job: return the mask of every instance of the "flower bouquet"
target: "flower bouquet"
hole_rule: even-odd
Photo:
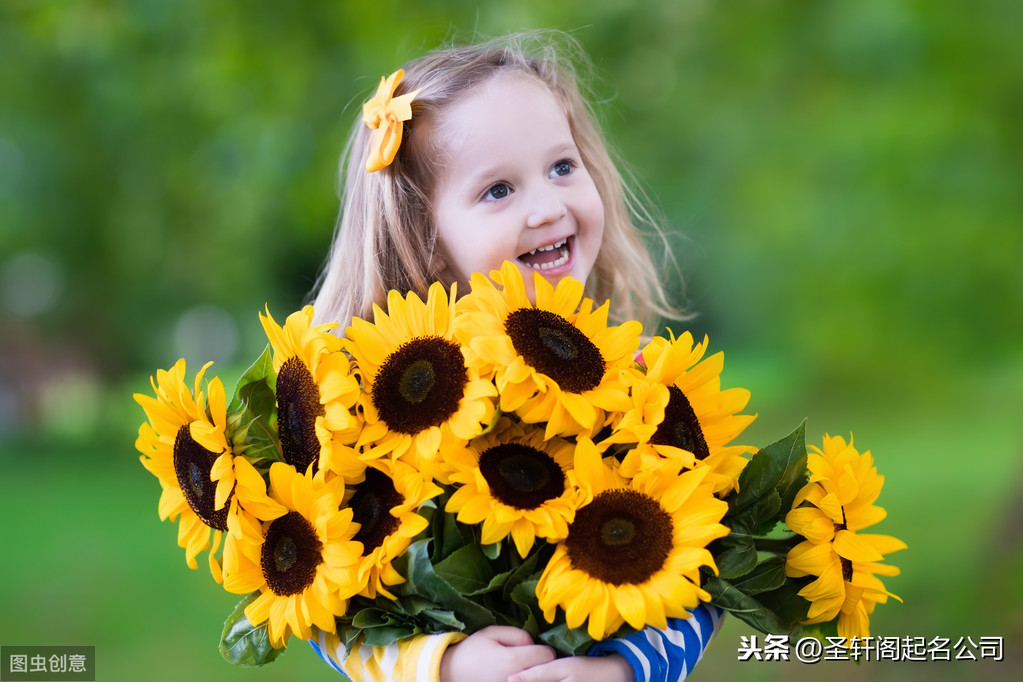
[[[494,624],[519,626],[564,655],[584,653],[594,642],[684,617],[701,602],[709,602],[765,633],[793,636],[813,623],[844,638],[866,637],[873,607],[891,596],[877,576],[899,573],[883,557],[905,546],[892,537],[859,532],[882,519],[885,511],[874,505],[882,484],[870,456],[835,436],[807,453],[803,426],[763,449],[734,443],[755,417],[741,413],[751,396],[742,388],[721,389],[722,352],[705,358],[708,344],[685,333],[641,341],[641,323],[608,324],[609,304],[595,307],[578,281],[566,277],[554,287],[536,275],[534,304],[515,265],[508,263],[488,276],[474,275],[466,296],[434,283],[425,300],[393,291],[371,321],[355,318],[342,338],[330,332],[336,325],[312,325],[312,307],[293,313],[280,326],[269,313],[260,316],[269,341],[266,351],[241,377],[229,402],[221,380],[200,370],[189,388],[183,359],[152,380],[154,395],[135,395],[147,415],[136,444],[143,464],[161,483],[160,517],[178,521],[178,540],[192,569],[206,551],[212,577],[229,592],[245,595],[224,626],[220,650],[233,664],[263,665],[280,655],[292,635],[305,640],[327,633],[346,647],[382,646],[420,634],[476,630]]]

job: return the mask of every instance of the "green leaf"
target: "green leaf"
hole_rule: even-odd
[[[539,578],[529,578],[531,579],[519,581],[515,586],[508,594],[508,598],[510,601],[523,606],[530,611],[539,611],[538,601],[535,593]]]
[[[478,545],[465,545],[452,553],[442,561],[434,565],[434,569],[439,576],[450,585],[464,595],[472,596],[487,589],[494,574],[491,564]]]
[[[562,622],[546,630],[540,634],[540,639],[546,644],[550,646],[563,655],[582,655],[597,641],[589,636],[585,628],[570,629]]]
[[[442,511],[446,500],[439,500],[438,509],[432,520],[431,527],[433,535],[433,552],[432,559],[434,563],[438,563],[466,544],[476,544],[471,541],[467,542],[461,525],[456,520],[456,515]]]
[[[798,626],[800,621],[805,619],[809,603],[797,594],[804,581],[785,580],[780,588],[761,593],[755,598],[727,580],[711,576],[705,577],[704,587],[711,595],[713,604],[731,613],[756,629],[767,634],[791,634]]]
[[[422,633],[417,629],[410,630],[404,627],[375,627],[362,630],[364,637],[363,644],[376,647],[387,647],[395,642]]]
[[[237,382],[232,400],[228,408],[228,412],[233,412],[241,408],[251,395],[262,390],[261,385],[269,389],[271,394],[275,396],[276,374],[273,368],[273,354],[272,347],[268,344],[263,352],[241,376]]]
[[[726,548],[722,551],[714,553],[720,577],[728,579],[743,576],[751,572],[757,566],[758,556],[753,537],[744,528],[734,529],[730,535],[720,541],[720,546]]]
[[[755,595],[779,588],[784,584],[786,578],[785,573],[785,558],[778,556],[772,556],[763,560],[749,574],[745,575],[739,580],[732,580],[733,586],[748,595]]]
[[[395,601],[381,596],[372,600],[357,596],[350,603],[347,615],[337,620],[339,637],[348,651],[355,645],[357,637],[362,636],[361,643],[373,646],[388,646],[396,641],[417,635],[464,629],[464,624],[447,611],[426,599],[415,597],[402,597]]]
[[[337,625],[339,637],[345,647],[346,655],[350,654],[357,638],[361,633],[359,630],[353,627],[347,627],[343,620],[338,619],[338,625]]]
[[[464,629],[464,625],[448,611],[426,599],[418,597],[402,597],[396,600],[381,597],[371,600],[357,596],[350,603],[348,612],[344,618],[338,619],[339,635],[349,651],[359,634],[363,635],[362,643],[374,646],[386,646],[396,641],[417,635]]]
[[[511,622],[510,625],[523,629],[529,632],[534,641],[536,641],[540,634],[540,629],[537,617],[530,611],[522,622]]]
[[[481,546],[484,553],[492,562],[496,560],[501,556],[502,542],[497,542]]]
[[[750,506],[725,518],[722,522],[734,529],[741,528],[744,532],[757,537],[765,535],[771,531],[784,516],[781,509],[781,497],[775,489],[766,494]]]
[[[761,632],[768,634],[780,634],[787,633],[790,628],[779,617],[776,613],[734,586],[729,581],[718,578],[711,578],[705,582],[704,587],[712,598],[712,603],[726,610]]]
[[[554,549],[550,545],[544,544],[530,553],[522,563],[510,572],[504,585],[504,595],[506,599],[511,597],[511,592],[517,588],[520,583],[531,579],[535,582],[539,577],[539,572],[543,569],[538,569],[538,565],[545,567]]]
[[[770,531],[781,517],[789,510],[787,509],[779,515],[782,510],[782,502],[781,495],[776,489],[768,493],[754,504],[750,509],[750,516],[754,520],[753,535],[759,535]]]
[[[799,623],[807,618],[810,602],[797,593],[815,579],[812,575],[797,579],[787,579],[780,588],[757,595],[757,599],[767,608],[773,611],[783,623],[790,624],[790,629],[795,629]]]
[[[505,586],[513,574],[513,571],[504,571],[506,572],[495,574],[484,588],[473,593],[469,596],[476,596],[495,593],[499,594],[501,589]]]
[[[460,620],[449,610],[437,608],[431,608],[423,611],[422,615],[430,620],[431,623],[438,623],[441,627],[436,631],[463,631],[466,625]]]
[[[467,598],[439,575],[430,560],[429,551],[429,540],[424,539],[412,543],[405,553],[407,560],[406,586],[408,594],[418,594],[448,608],[473,631],[497,623],[493,613]]]
[[[367,629],[387,625],[395,621],[393,618],[389,617],[387,613],[377,608],[364,608],[357,612],[351,619],[352,626],[361,629]]]
[[[284,653],[285,648],[275,649],[270,643],[268,632],[268,621],[259,626],[253,626],[244,613],[244,609],[258,597],[260,592],[256,591],[241,600],[226,620],[219,647],[221,653],[226,660],[235,665],[246,667],[258,667],[271,662]]]
[[[253,462],[262,459],[280,460],[278,437],[274,423],[276,411],[276,375],[273,369],[272,347],[268,345],[261,356],[245,371],[238,381],[228,412],[230,421],[241,434],[248,447],[244,455]]]
[[[783,510],[787,511],[797,491],[806,480],[805,419],[792,433],[759,451],[749,462],[739,477],[739,491],[728,498],[729,511],[726,515],[726,520],[748,509],[757,514],[767,514],[775,504],[771,501],[758,508],[757,503],[775,492],[779,497],[778,504],[772,516]],[[761,526],[768,517],[757,517],[751,528]]]
[[[400,607],[404,612],[412,616],[416,616],[437,606],[432,601],[413,595],[411,596],[403,596],[392,602],[396,607]]]
[[[830,644],[828,637],[834,638],[838,636],[837,627],[837,617],[828,622],[802,626],[802,635],[816,638],[826,646]]]

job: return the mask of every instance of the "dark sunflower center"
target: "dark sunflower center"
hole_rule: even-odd
[[[228,529],[226,524],[230,503],[230,495],[224,507],[218,510],[214,509],[216,485],[210,478],[212,466],[219,455],[206,449],[192,439],[188,425],[179,427],[175,440],[173,450],[173,463],[179,486],[193,512],[209,527],[223,531]]]
[[[520,509],[535,509],[547,501],[559,497],[565,491],[565,476],[560,466],[545,452],[522,444],[509,443],[497,445],[486,450],[480,456],[479,467],[491,490],[492,496],[506,505]]]
[[[421,403],[429,396],[431,389],[436,385],[436,375],[432,363],[423,358],[412,363],[403,373],[399,381],[399,392],[404,399],[413,404]]]
[[[297,357],[292,357],[283,364],[277,377],[278,430],[284,460],[295,467],[300,472],[305,472],[311,464],[317,470],[320,450],[320,446],[315,427],[317,417],[325,416],[325,408],[321,403],[320,391],[310,372],[302,361]]]
[[[844,582],[851,582],[853,575],[853,568],[852,561],[843,557],[839,557]],[[844,506],[841,507],[843,520],[842,524],[835,524],[835,532],[847,529],[847,524]]]
[[[595,578],[614,585],[643,583],[661,570],[673,546],[673,523],[670,516],[657,501],[637,491],[626,489],[604,491],[595,497],[592,502],[578,511],[565,542],[569,559],[573,567]]]
[[[389,512],[403,503],[403,499],[396,489],[391,478],[381,471],[367,468],[365,480],[358,484],[356,491],[349,503],[353,511],[353,520],[361,525],[353,540],[364,543],[364,554],[368,554],[383,543],[386,538],[398,528],[399,520]]]
[[[515,349],[531,367],[555,380],[562,390],[574,393],[581,393],[599,386],[605,372],[605,363],[600,351],[586,335],[562,317],[549,311],[531,308],[520,308],[510,313],[505,322],[505,330],[511,339]]]
[[[292,511],[270,523],[265,535],[261,555],[261,568],[268,586],[277,596],[287,596],[300,593],[311,585],[316,575],[317,568],[322,562],[322,544],[309,521],[299,513]]]
[[[421,336],[407,341],[387,357],[381,366],[372,390],[371,399],[381,418],[392,431],[413,435],[430,427],[439,425],[456,413],[468,382],[468,377],[460,347],[455,343],[438,336]]]
[[[658,427],[651,439],[651,443],[658,445],[665,445],[677,447],[693,453],[697,460],[702,460],[709,456],[709,449],[696,415],[688,399],[680,389],[673,385],[668,387],[669,393],[669,401],[665,409],[664,419]]]

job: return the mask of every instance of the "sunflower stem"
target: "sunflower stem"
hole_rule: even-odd
[[[756,538],[754,542],[757,550],[770,553],[785,555],[794,547],[804,539],[799,536],[793,536],[790,538]]]

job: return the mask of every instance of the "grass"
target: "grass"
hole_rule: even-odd
[[[177,526],[157,518],[158,484],[127,448],[100,464],[95,452],[77,452],[61,458],[59,466],[9,466],[0,485],[0,518],[4,518],[3,605],[0,639],[3,644],[95,644],[99,680],[163,680],[204,679],[262,681],[329,678],[331,674],[303,641],[293,641],[292,651],[264,669],[240,669],[223,660],[217,648],[223,622],[240,597],[228,593],[212,581],[200,555],[200,571],[187,569],[183,550],[176,546]],[[37,452],[34,459],[44,462],[56,456],[51,452]]]

